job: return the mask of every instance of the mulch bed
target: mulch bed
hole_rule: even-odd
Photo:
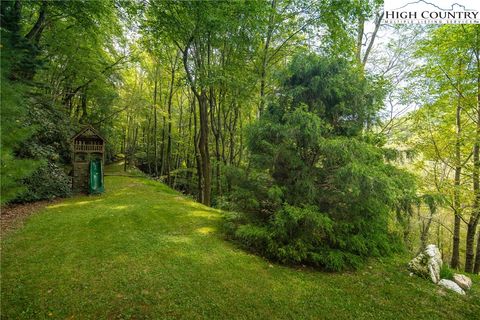
[[[9,232],[22,226],[26,218],[35,213],[39,211],[49,205],[59,202],[62,199],[57,199],[53,200],[47,200],[34,202],[30,203],[9,205],[1,207],[0,214],[0,225],[1,235],[4,235]]]

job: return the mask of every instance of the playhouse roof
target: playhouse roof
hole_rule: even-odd
[[[96,137],[100,138],[101,140],[105,141],[106,139],[102,137],[96,129],[95,129],[90,125],[86,125],[76,134],[70,139],[73,140],[74,140],[80,136]]]

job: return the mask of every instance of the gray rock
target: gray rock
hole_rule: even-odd
[[[409,262],[408,269],[412,272],[422,277],[429,278],[435,283],[438,283],[440,280],[440,270],[443,264],[440,252],[436,246],[432,244],[427,246],[423,252]]]
[[[458,285],[453,281],[445,279],[441,279],[438,283],[438,285],[462,295],[465,295],[465,291]]]
[[[460,274],[454,274],[453,277],[453,281],[460,287],[464,290],[470,290],[470,289],[472,285],[472,280],[468,277],[464,275]]]

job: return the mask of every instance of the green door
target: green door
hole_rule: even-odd
[[[90,163],[90,174],[89,193],[92,194],[96,194],[104,192],[103,175],[102,161],[99,159],[95,159],[97,160],[91,160]]]

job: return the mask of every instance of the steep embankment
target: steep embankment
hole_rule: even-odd
[[[300,270],[276,265],[238,249],[223,240],[216,230],[221,215],[219,211],[202,206],[158,183],[140,177],[110,176],[106,178],[106,194],[99,196],[84,196],[71,198],[51,205],[28,219],[23,227],[7,235],[2,244],[2,272],[1,305],[2,319],[180,319],[372,319],[473,319],[480,314],[480,279],[476,276],[473,291],[466,297],[443,291],[427,281],[409,276],[404,267],[405,260],[399,259],[376,262],[355,273],[331,274],[304,269]]]

